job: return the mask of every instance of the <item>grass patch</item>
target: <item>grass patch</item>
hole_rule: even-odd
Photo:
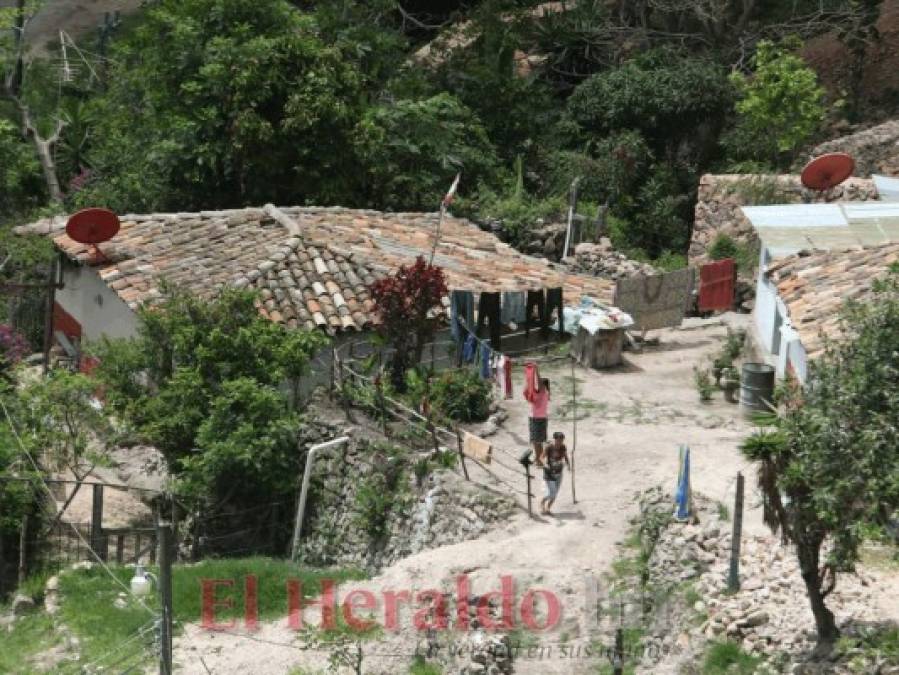
[[[204,579],[233,580],[233,586],[218,586],[215,597],[217,602],[230,602],[230,607],[216,606],[216,622],[226,623],[233,619],[241,622],[244,614],[245,576],[253,574],[257,579],[258,615],[260,620],[275,619],[287,615],[287,581],[294,578],[300,582],[303,598],[319,594],[322,579],[329,578],[337,583],[351,579],[360,579],[365,576],[358,571],[339,570],[327,571],[306,569],[286,561],[258,558],[210,560],[194,565],[176,565],[173,571],[173,600],[175,621],[183,623],[201,623],[202,583]],[[112,581],[102,569],[94,567],[88,570],[69,571],[60,575],[61,615],[63,620],[81,640],[83,663],[99,659],[152,623],[153,619],[145,609],[129,598],[124,607],[118,608],[114,604],[123,589]],[[135,660],[143,658],[149,663],[152,634],[149,630],[147,637],[135,639],[134,644],[147,647],[143,651],[134,649]],[[127,587],[133,575],[132,567],[111,566],[112,573]],[[155,593],[145,599],[146,605],[155,612],[160,607]],[[335,632],[343,632],[345,627],[339,625]],[[129,661],[122,669],[135,663]],[[155,575],[159,569],[150,569]],[[312,620],[311,609],[307,617]]]
[[[716,506],[717,510],[717,514],[719,519],[724,522],[730,522],[730,511],[728,506],[724,502],[718,501]]]
[[[738,644],[728,641],[717,641],[710,644],[706,651],[702,666],[702,675],[752,675],[761,663],[761,659],[744,652]]]
[[[416,656],[409,668],[409,675],[443,675],[443,670],[439,665],[427,662],[422,656]]]
[[[36,612],[20,618],[14,623],[12,632],[3,634],[0,651],[0,673],[17,673],[21,675],[30,675],[42,672],[29,665],[31,660],[60,642],[59,636],[55,631],[50,617],[41,612]]]

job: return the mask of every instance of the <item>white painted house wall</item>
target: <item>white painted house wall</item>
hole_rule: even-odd
[[[763,243],[761,247],[759,270],[756,292],[756,303],[754,313],[755,330],[764,360],[775,367],[777,376],[784,377],[788,371],[788,365],[792,367],[794,374],[801,383],[805,381],[807,366],[806,354],[798,333],[792,326],[787,308],[778,295],[777,287],[766,276],[767,266],[772,258],[770,251]]]
[[[56,292],[56,302],[80,324],[82,329],[82,339],[86,341],[95,340],[105,335],[112,338],[131,337],[136,336],[137,326],[137,316],[118,295],[102,281],[96,271],[92,268],[65,262],[62,269],[63,288]]]

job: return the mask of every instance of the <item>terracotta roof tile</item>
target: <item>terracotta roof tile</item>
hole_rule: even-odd
[[[163,279],[182,284],[200,297],[211,297],[223,286],[256,289],[260,294],[259,311],[273,320],[308,328],[319,326],[331,331],[358,330],[374,324],[373,305],[367,286],[402,264],[411,264],[418,255],[429,256],[439,215],[418,213],[386,213],[338,208],[270,207],[188,213],[121,215],[121,229],[114,239],[100,247],[108,259],[96,264],[87,246],[71,240],[64,232],[66,217],[58,217],[22,227],[16,231],[48,235],[69,258],[94,266],[104,281],[133,308],[160,299],[159,284]],[[589,294],[609,303],[614,286],[606,280],[568,273],[549,262],[523,255],[466,220],[447,217],[441,226],[441,235],[434,262],[444,268],[450,288],[477,292],[527,290],[563,286],[571,300]]]
[[[776,286],[809,357],[814,358],[823,351],[825,339],[837,339],[841,338],[840,310],[847,300],[866,301],[872,294],[872,281],[886,275],[889,265],[899,260],[899,242],[842,251],[821,251],[805,252],[779,259],[769,265],[766,273]]]

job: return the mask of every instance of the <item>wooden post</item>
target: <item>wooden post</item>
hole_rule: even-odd
[[[27,552],[28,530],[28,515],[26,514],[22,519],[21,529],[20,530],[19,553],[18,578],[18,585],[20,586],[24,583],[27,576]]]
[[[526,474],[527,498],[528,506],[528,510],[529,516],[533,517],[532,503],[533,497],[532,488],[531,490],[532,482],[532,476],[530,470],[531,463],[529,461],[524,463],[524,466]]]
[[[383,391],[383,386],[381,380],[381,374],[379,370],[379,374],[375,380],[376,390],[381,417],[383,435],[388,439],[390,438],[388,416],[386,408],[386,400]]]
[[[139,565],[140,560],[142,537],[140,532],[135,532],[134,557],[134,563]]]
[[[49,372],[50,358],[50,351],[52,346],[53,334],[53,312],[55,303],[56,275],[57,259],[55,256],[49,266],[47,285],[47,301],[45,319],[43,346],[43,374],[45,375]]]
[[[461,434],[457,425],[455,431],[457,438],[458,453],[462,469],[466,480],[470,480],[470,479],[465,460],[464,450],[464,446]]]
[[[104,537],[102,529],[103,505],[103,484],[93,484],[92,507],[90,546],[103,562],[107,559],[107,548],[104,544]]]
[[[744,493],[744,478],[742,474],[738,472],[736,482],[736,490],[733,523],[730,564],[728,580],[728,591],[732,593],[736,592],[740,589],[739,570],[739,562],[741,545]]]
[[[118,534],[116,538],[116,561],[119,565],[124,563],[124,534]]]
[[[160,675],[172,675],[172,621],[173,617],[172,596],[172,532],[170,523],[157,522],[157,532],[159,547],[159,589],[162,612],[160,634]]]
[[[576,497],[575,474],[575,456],[577,441],[577,386],[575,372],[575,360],[571,358],[572,397],[572,414],[573,418],[572,427],[572,446],[570,459],[571,467],[571,484],[572,500],[575,505],[577,502]]]
[[[336,350],[332,342],[330,354],[331,354],[330,363],[330,369],[329,400],[333,401],[335,387],[336,367],[335,369],[336,354]]]
[[[613,668],[613,675],[623,675],[624,653],[623,628],[616,628],[614,655],[612,664]]]

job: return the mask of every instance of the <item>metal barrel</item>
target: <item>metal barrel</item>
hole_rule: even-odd
[[[762,363],[744,363],[742,367],[740,398],[740,403],[744,414],[750,416],[758,412],[772,412],[775,378],[775,367]]]

